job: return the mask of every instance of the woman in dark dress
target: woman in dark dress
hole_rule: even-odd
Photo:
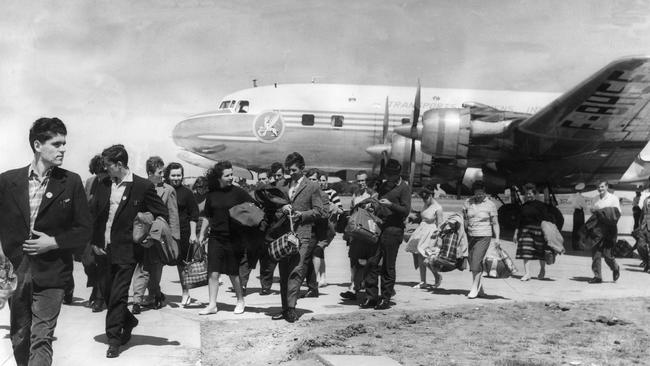
[[[196,231],[199,214],[199,209],[192,191],[183,185],[184,172],[184,168],[180,163],[172,162],[165,169],[164,175],[167,182],[174,187],[176,194],[180,226],[179,261],[177,267],[180,280],[183,267],[183,262],[187,257],[191,245],[197,243],[197,238]],[[185,307],[190,304],[191,300],[189,289],[181,281],[182,292],[181,305]]]
[[[223,161],[216,164],[207,174],[209,190],[205,204],[205,215],[209,219],[210,231],[208,245],[208,277],[209,303],[206,309],[202,310],[199,315],[217,314],[217,297],[219,285],[219,275],[223,273],[229,276],[237,297],[237,302],[234,313],[239,314],[243,313],[245,309],[243,293],[239,276],[239,266],[243,255],[244,249],[241,243],[241,239],[229,215],[229,209],[244,202],[253,202],[252,197],[243,189],[232,184],[233,178],[233,171],[231,163],[227,161]],[[199,240],[204,238],[208,224],[206,220],[202,224]]]
[[[541,227],[541,221],[549,221],[549,213],[546,204],[538,199],[538,193],[535,186],[529,183],[524,186],[525,202],[521,208],[519,219],[519,223],[514,234],[514,241],[517,245],[516,258],[524,260],[524,274],[521,280],[526,281],[531,279],[529,260],[539,260],[540,264],[540,271],[537,279],[545,279],[545,252],[546,244]]]

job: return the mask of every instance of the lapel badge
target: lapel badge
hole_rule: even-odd
[[[126,199],[126,197],[124,196],[122,196],[122,201],[125,201]]]
[[[46,192],[46,195],[45,193],[46,198],[51,199],[53,195],[51,192]]]

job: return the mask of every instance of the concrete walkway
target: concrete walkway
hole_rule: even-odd
[[[216,315],[198,316],[201,305],[195,302],[192,308],[179,308],[180,290],[176,268],[166,267],[163,274],[162,288],[168,299],[168,305],[159,311],[149,310],[138,316],[140,324],[134,331],[133,339],[117,359],[105,359],[104,317],[106,313],[93,313],[83,305],[90,292],[85,287],[85,276],[80,263],[75,263],[75,303],[71,306],[64,305],[55,334],[54,351],[54,365],[84,365],[90,362],[94,365],[195,365],[200,363],[201,348],[200,325],[201,321],[237,321],[255,318],[270,319],[268,313],[280,310],[279,285],[275,282],[272,295],[260,296],[256,269],[251,276],[246,314],[238,315],[232,313],[235,302],[234,294],[227,291],[230,281],[226,278],[218,297],[220,311]],[[647,283],[650,275],[640,271],[638,259],[619,259],[621,277],[616,284],[611,282],[611,272],[603,262],[604,284],[591,285],[586,282],[591,276],[591,258],[586,255],[565,255],[558,258],[556,264],[547,267],[547,281],[533,280],[522,282],[516,278],[502,279],[485,279],[485,289],[490,298],[470,300],[466,298],[471,279],[470,273],[456,271],[445,273],[441,288],[434,290],[413,289],[419,281],[418,271],[414,270],[412,256],[401,249],[397,262],[397,286],[392,311],[440,308],[471,303],[478,306],[492,302],[510,303],[516,301],[565,301],[646,296],[650,295]],[[299,300],[298,307],[304,318],[323,315],[375,310],[359,310],[355,301],[344,301],[338,296],[350,282],[346,244],[338,236],[326,250],[328,280],[330,285],[321,289],[321,297]],[[0,313],[0,366],[14,366],[9,337],[9,310],[6,306]],[[191,291],[193,299],[208,301],[207,286]],[[514,257],[514,244],[506,242],[502,246]],[[533,275],[537,274],[539,263],[532,263]],[[517,260],[516,264],[523,272],[523,263]],[[430,272],[427,277],[432,280]]]

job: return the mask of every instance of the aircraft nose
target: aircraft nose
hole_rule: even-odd
[[[226,147],[225,143],[229,141],[242,141],[255,140],[252,131],[253,122],[255,116],[247,114],[222,113],[218,112],[212,113],[208,112],[190,117],[178,123],[173,129],[172,136],[174,143],[179,146],[186,149],[203,155],[215,153],[224,150]]]

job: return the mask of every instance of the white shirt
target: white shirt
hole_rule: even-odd
[[[292,201],[293,200],[295,191],[305,177],[303,175],[299,180],[295,182],[292,180],[288,193],[289,193],[289,197]]]
[[[649,197],[650,197],[650,189],[644,189],[641,193],[641,195],[639,199],[638,207],[642,209],[643,209],[643,204],[646,198]]]
[[[600,198],[600,196],[597,196],[598,199],[596,201],[593,206],[594,210],[601,209],[608,207],[613,207],[617,208],[620,212],[621,210],[619,198],[613,194],[606,192],[603,198]]]
[[[130,170],[120,183],[112,182],[111,189],[109,209],[108,217],[106,225],[105,236],[105,241],[106,245],[110,244],[111,240],[111,230],[117,209],[121,201],[126,198],[124,194],[127,182],[133,182],[133,175]]]

